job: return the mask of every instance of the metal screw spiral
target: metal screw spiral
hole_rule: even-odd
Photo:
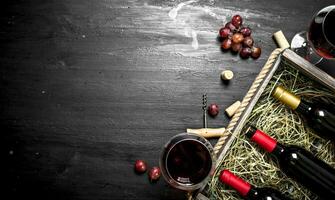
[[[203,116],[203,124],[204,128],[207,128],[207,109],[206,111],[207,107],[207,94],[205,94],[207,93],[203,94],[202,98],[202,102]]]

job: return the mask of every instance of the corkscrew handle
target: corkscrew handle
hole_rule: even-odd
[[[226,128],[206,128],[196,129],[192,129],[188,128],[186,131],[188,132],[186,133],[192,133],[200,135],[206,138],[220,137],[224,135],[225,129]]]

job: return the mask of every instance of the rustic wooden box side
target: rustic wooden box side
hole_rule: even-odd
[[[300,71],[317,82],[325,86],[329,89],[333,91],[335,94],[335,79],[320,69],[316,67],[292,51],[288,49],[282,53],[282,57],[284,62],[288,62]]]

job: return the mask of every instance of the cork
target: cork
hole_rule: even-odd
[[[200,135],[206,138],[210,138],[219,137],[223,136],[225,131],[225,128],[207,128],[193,129],[187,128],[186,132],[188,133],[192,133]]]
[[[221,78],[224,80],[231,80],[232,79],[234,75],[232,71],[230,70],[224,70],[221,74]]]
[[[280,30],[273,34],[273,36],[279,47],[283,49],[290,48],[290,45],[287,40],[282,31]]]
[[[225,110],[226,114],[230,117],[232,117],[235,113],[241,104],[241,102],[239,101],[237,101],[234,103],[226,109]]]

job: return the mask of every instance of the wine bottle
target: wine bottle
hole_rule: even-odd
[[[304,118],[310,128],[314,129],[315,132],[321,136],[323,136],[328,139],[335,141],[335,111],[330,109],[331,107],[320,103],[315,105],[307,102],[299,97],[293,94],[286,90],[281,86],[277,86],[272,94],[274,98],[278,99],[281,102],[297,112]]]
[[[335,170],[330,166],[321,160],[315,157],[309,152],[301,147],[295,146],[286,146],[279,143],[268,135],[252,126],[248,126],[246,130],[246,134],[248,138],[260,145],[263,149],[272,154],[278,160],[280,169],[288,176],[291,177],[300,183],[320,197],[327,199],[330,197],[335,197]]]
[[[228,185],[234,188],[244,199],[251,200],[289,200],[291,199],[287,197],[282,194],[278,191],[270,187],[258,188],[251,185],[247,182],[240,178],[235,175],[228,170],[223,170],[219,176],[219,180],[223,183]]]

